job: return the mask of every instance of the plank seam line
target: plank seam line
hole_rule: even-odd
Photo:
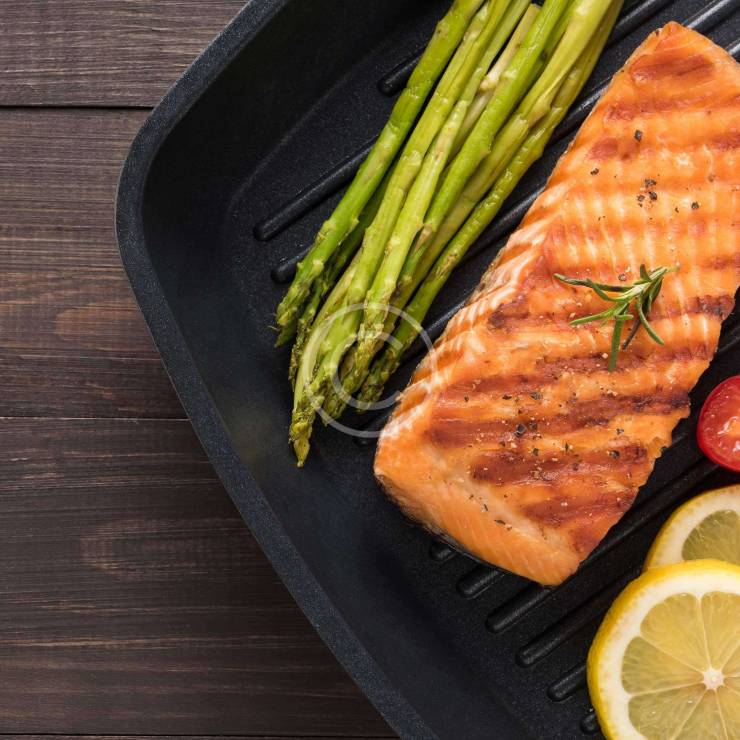
[[[34,111],[57,110],[68,111],[72,112],[77,111],[108,111],[113,112],[136,111],[142,111],[149,112],[153,110],[154,105],[113,105],[91,104],[15,104],[0,103],[0,111]]]
[[[129,416],[81,416],[77,417],[73,416],[31,416],[15,415],[13,416],[0,416],[0,422],[5,421],[109,421],[140,422],[190,422],[190,418],[186,416],[170,417],[159,416],[155,417]],[[26,733],[30,735],[37,734],[49,734],[47,733]],[[1,737],[11,733],[0,733]],[[58,733],[62,735],[70,735],[70,733]]]
[[[169,738],[252,738],[256,740],[262,738],[285,738],[301,740],[319,740],[336,738],[336,740],[383,740],[395,738],[395,735],[328,735],[324,733],[320,735],[288,734],[274,733],[267,735],[263,733],[258,734],[248,733],[232,733],[168,734],[146,733],[138,734],[98,733],[8,733],[0,732],[0,737],[11,737],[15,738],[28,737],[35,737],[44,738],[48,737],[103,738],[136,738],[140,737]]]

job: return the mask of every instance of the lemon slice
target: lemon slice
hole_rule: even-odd
[[[734,740],[740,737],[740,567],[716,560],[696,560],[653,568],[647,571],[629,585],[616,600],[603,621],[589,652],[587,672],[591,698],[604,734],[611,740]]]
[[[645,564],[646,569],[660,565],[704,558],[713,558],[740,565],[740,485],[734,485],[705,493],[690,500],[675,511],[660,530],[648,554]]]

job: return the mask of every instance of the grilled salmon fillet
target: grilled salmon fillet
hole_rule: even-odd
[[[482,560],[544,584],[557,584],[568,578],[630,506],[680,419],[689,414],[689,393],[715,353],[722,321],[731,312],[740,276],[740,68],[728,54],[701,35],[672,22],[646,39],[616,76],[550,177],[546,188],[485,275],[465,307],[454,316],[431,353],[422,361],[380,438],[375,463],[376,477],[407,514]],[[613,284],[619,279],[632,284],[643,263],[649,268],[679,266],[679,271],[668,275],[650,316],[652,325],[665,342],[662,347],[640,330],[612,373],[606,368],[613,324],[570,325],[572,318],[600,312],[607,306],[591,289],[568,286],[554,278],[555,273]]]

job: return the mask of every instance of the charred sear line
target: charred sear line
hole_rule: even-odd
[[[713,61],[701,54],[684,55],[680,50],[668,50],[662,53],[657,52],[649,56],[649,61],[637,60],[630,71],[632,78],[638,82],[646,82],[652,80],[662,80],[669,77],[682,77],[693,74],[700,76],[710,76],[714,67]]]
[[[628,100],[620,100],[605,106],[604,120],[631,121],[636,118],[643,118],[655,115],[664,115],[675,110],[698,109],[710,109],[714,111],[727,110],[731,111],[740,106],[740,99],[734,97],[718,101],[716,96],[703,95],[689,100],[684,96],[672,97],[661,97],[645,98],[638,101]]]
[[[731,254],[721,256],[714,259],[708,265],[711,269],[718,270],[726,270],[731,269],[736,270],[740,270],[740,250]],[[736,230],[740,225],[740,223],[733,223],[732,226]],[[730,305],[733,306],[733,301],[732,296],[729,296]]]
[[[625,162],[636,157],[639,153],[642,139],[642,132],[638,131],[641,135],[639,140],[622,137],[604,137],[595,141],[590,147],[587,155],[589,159],[603,166],[611,160]],[[682,147],[685,153],[698,150],[707,150],[721,152],[730,151],[740,148],[740,133],[729,131],[720,135],[709,138],[696,138]],[[666,186],[668,182],[664,181],[662,185]]]
[[[523,507],[524,513],[534,520],[552,527],[557,527],[575,520],[588,520],[592,522],[596,519],[606,517],[615,519],[628,509],[635,497],[635,492],[630,488],[618,493],[610,491],[601,493],[598,497],[580,500],[566,495],[554,496],[546,500],[530,504]]]
[[[559,312],[539,312],[533,315],[527,306],[519,303],[505,304],[492,311],[487,320],[487,325],[491,330],[508,332],[515,328],[521,330],[546,326],[551,331],[570,331],[569,317],[574,311],[576,304],[563,303]],[[651,319],[676,318],[681,316],[700,315],[716,316],[723,320],[731,311],[734,305],[734,297],[728,294],[696,296],[686,305],[667,304],[664,300],[657,303],[651,315]],[[723,269],[740,266],[740,255],[732,255],[721,261],[716,259],[708,267]],[[600,270],[595,270],[598,275]]]
[[[612,137],[604,137],[594,142],[591,146],[588,153],[588,157],[595,162],[604,163],[612,159],[626,160],[634,156],[637,151],[637,142],[629,139]]]
[[[715,137],[708,142],[710,148],[720,151],[728,151],[740,148],[740,132],[736,131],[728,131],[720,136]]]
[[[553,529],[561,529],[579,555],[586,556],[599,543],[611,525],[618,521],[635,500],[637,486],[626,486],[619,490],[604,490],[595,497],[582,500],[565,495],[556,495],[546,500],[523,506],[523,514],[541,526]]]
[[[499,374],[484,378],[452,384],[443,393],[440,400],[444,403],[460,402],[465,397],[471,402],[481,395],[506,395],[512,398],[528,396],[533,392],[547,394],[548,388],[558,381],[565,372],[586,377],[600,373],[607,373],[603,353],[591,353],[585,356],[549,357],[537,361],[534,371],[526,374]],[[669,365],[694,360],[707,360],[711,356],[705,344],[678,348],[666,347],[659,348],[650,355],[650,366],[658,376],[664,372]],[[646,359],[635,352],[623,354],[618,367],[610,376],[615,377],[645,366]],[[707,313],[713,313],[718,309],[707,307]]]
[[[637,487],[626,487],[619,491],[605,491],[595,500],[580,501],[565,497],[552,499],[527,506],[524,512],[535,521],[539,520],[541,526],[556,528],[560,527],[578,554],[583,558],[596,547],[611,526],[622,517],[632,504],[636,496]]]
[[[657,390],[655,394],[620,396],[608,396],[594,399],[576,400],[569,403],[562,413],[538,419],[533,423],[523,425],[515,419],[470,420],[451,416],[436,415],[426,433],[431,442],[439,447],[461,447],[484,443],[505,443],[520,439],[524,440],[575,432],[580,430],[607,426],[615,417],[626,414],[666,415],[688,407],[688,391],[675,391],[663,397]]]
[[[686,307],[661,304],[657,304],[651,315],[652,319],[675,318],[685,315],[702,315],[718,317],[721,322],[731,312],[734,305],[734,298],[727,294],[717,296],[711,295],[695,296]]]
[[[648,461],[647,449],[636,443],[617,444],[605,448],[580,452],[574,450],[534,455],[531,448],[522,451],[506,450],[494,450],[485,452],[478,456],[470,468],[470,477],[475,480],[488,482],[498,486],[524,485],[542,482],[563,484],[577,473],[597,483],[606,476],[613,478],[616,470],[620,477],[629,478],[634,469],[644,466]]]

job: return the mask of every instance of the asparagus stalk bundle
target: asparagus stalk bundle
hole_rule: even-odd
[[[433,301],[469,248],[493,219],[510,193],[530,166],[540,157],[554,130],[564,117],[590,75],[602,50],[620,7],[617,2],[610,9],[604,23],[563,82],[548,113],[532,130],[518,149],[492,187],[455,236],[443,250],[429,272],[423,264],[417,276],[425,275],[410,303],[406,304],[404,321],[400,323],[394,334],[395,342],[389,342],[367,376],[360,392],[360,400],[366,404],[374,402],[381,395],[386,382],[399,365],[403,354],[411,345],[418,334],[417,328],[424,319]]]
[[[322,226],[305,259],[298,265],[296,278],[277,310],[277,325],[282,329],[290,324],[299,312],[316,278],[321,274],[327,261],[342,241],[356,226],[360,214],[380,182],[412,126],[430,91],[458,46],[471,18],[482,4],[482,0],[454,0],[451,9],[438,25],[430,42],[411,76],[408,84],[395,104],[389,119],[370,152],[333,214]]]
[[[366,231],[353,278],[340,305],[341,313],[327,331],[316,351],[319,361],[315,368],[310,366],[317,361],[313,353],[304,354],[302,360],[307,366],[299,370],[298,378],[311,378],[309,385],[296,384],[290,436],[294,444],[306,449],[307,436],[313,423],[317,408],[323,405],[330,381],[334,376],[345,353],[353,344],[363,317],[359,307],[367,301],[367,294],[380,264],[385,262],[394,242],[407,240],[406,233],[394,233],[396,222],[409,223],[409,207],[399,217],[407,200],[411,203],[428,200],[431,196],[428,185],[448,141],[456,134],[457,129],[449,125],[442,131],[448,116],[459,116],[459,112],[451,110],[459,98],[474,94],[475,88],[469,94],[471,75],[478,74],[480,58],[484,55],[503,13],[509,4],[508,0],[488,0],[477,12],[406,144],[393,171],[377,215]],[[434,156],[426,156],[434,141]],[[487,70],[481,69],[480,79]]]
[[[544,147],[590,75],[621,8],[621,0],[545,0],[540,7],[523,0],[454,0],[392,111],[390,119],[332,216],[324,223],[306,257],[299,263],[294,281],[277,310],[278,345],[295,337],[288,374],[295,387],[290,436],[300,466],[308,454],[311,431],[318,410],[325,418],[340,416],[349,397],[358,391],[364,404],[376,399],[416,336],[431,304],[449,276]],[[403,308],[404,320],[396,321]]]
[[[413,226],[423,226],[427,234],[432,227],[429,218],[436,219],[456,199],[465,183],[491,147],[494,137],[520,98],[529,74],[536,64],[547,41],[563,12],[568,7],[568,0],[551,0],[545,3],[504,75],[506,79],[495,93],[452,163],[430,208],[424,224],[421,220]],[[388,257],[381,265],[373,285],[363,320],[360,344],[357,351],[357,363],[365,363],[381,332],[387,311],[387,306],[407,252],[402,250],[405,244],[401,244],[401,259],[397,256],[395,250],[388,249]]]
[[[388,305],[377,297],[375,301],[382,309],[387,305],[395,309],[401,309],[427,273],[441,250],[461,225],[470,212],[500,173],[510,155],[522,141],[534,117],[531,115],[523,120],[510,120],[497,137],[490,153],[480,165],[448,215],[440,225],[445,208],[429,209],[424,225],[396,280],[395,289]],[[325,411],[332,417],[337,417],[344,409],[344,405],[338,402],[337,396],[348,397],[362,385],[372,359],[382,344],[382,338],[389,335],[398,317],[398,311],[387,312],[381,331],[377,322],[370,341],[360,341],[345,364],[341,394],[336,394],[325,402]],[[524,15],[506,48],[481,84],[476,100],[482,112],[488,103],[480,104],[481,99],[488,102],[496,91],[492,86],[494,80],[498,82],[524,39],[540,7],[532,4]],[[536,64],[529,74],[530,80],[534,79],[558,45],[570,17],[569,12],[565,12],[560,17],[543,46]],[[433,206],[437,206],[439,201],[435,200]]]

